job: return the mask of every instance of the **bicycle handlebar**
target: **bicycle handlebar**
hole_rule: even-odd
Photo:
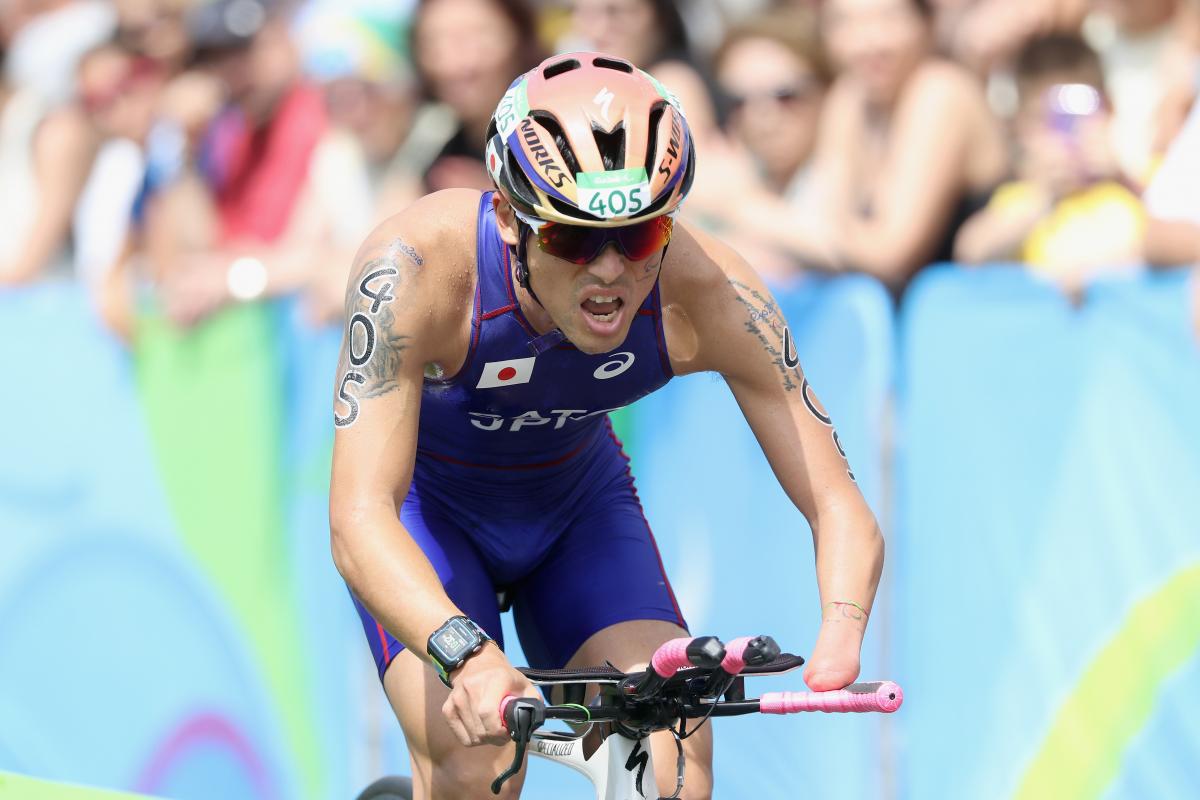
[[[635,729],[646,731],[666,726],[661,717],[632,716],[637,709],[654,708],[678,718],[702,718],[756,713],[779,714],[816,711],[827,712],[870,712],[893,713],[903,704],[903,691],[892,681],[855,683],[841,690],[822,692],[772,692],[756,700],[715,700],[748,665],[755,666],[773,661],[781,653],[777,644],[768,636],[736,638],[727,649],[716,637],[672,639],[658,648],[644,674],[627,676],[617,695],[624,698],[613,704],[601,704],[587,708],[577,705],[547,706],[539,699],[507,695],[500,703],[500,715],[504,726],[518,746],[512,766],[492,783],[492,792],[498,795],[504,782],[521,768],[526,744],[548,718],[580,723],[608,721],[620,723],[636,718]],[[680,669],[699,666],[698,675],[690,673],[683,680],[669,681]],[[700,686],[692,678],[700,678]]]
[[[763,694],[759,702],[759,712],[767,714],[783,714],[799,712],[818,711],[829,713],[838,712],[873,712],[892,713],[900,707],[903,701],[903,692],[898,685],[890,681],[854,684],[841,690],[820,692],[776,692]]]

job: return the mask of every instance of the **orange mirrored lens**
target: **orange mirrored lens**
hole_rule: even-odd
[[[593,261],[609,243],[615,243],[619,251],[627,258],[636,261],[646,259],[669,244],[673,231],[673,218],[664,215],[641,223],[613,228],[600,228],[570,225],[548,222],[542,225],[536,236],[539,248],[550,255],[581,265]]]

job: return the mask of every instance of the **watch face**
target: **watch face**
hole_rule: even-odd
[[[433,643],[439,652],[440,659],[448,666],[456,663],[472,652],[479,643],[480,637],[466,622],[460,619],[451,619],[448,624],[433,637]]]

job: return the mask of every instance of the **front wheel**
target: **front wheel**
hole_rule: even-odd
[[[413,800],[412,780],[408,777],[388,776],[376,781],[369,786],[358,796],[357,800]]]

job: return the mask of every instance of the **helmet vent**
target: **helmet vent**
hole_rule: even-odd
[[[573,58],[563,60],[543,69],[543,77],[548,80],[561,74],[580,68],[581,64],[578,60]]]
[[[625,164],[626,150],[626,140],[624,124],[620,124],[609,133],[593,126],[593,135],[602,158],[605,170],[623,169]]]
[[[550,112],[543,110],[534,110],[529,113],[529,117],[542,126],[552,137],[572,178],[576,173],[581,172],[578,161],[558,119]]]
[[[609,58],[601,57],[593,59],[593,63],[594,67],[611,69],[627,73],[632,74],[633,70],[632,65],[627,62]]]
[[[606,221],[567,203],[562,202],[557,198],[552,195],[548,198],[550,203],[557,211],[565,216],[573,217],[582,220],[598,222]]]
[[[512,151],[508,149],[505,173],[509,180],[509,186],[516,199],[525,205],[528,210],[533,208],[538,204],[537,193],[528,177],[524,174]]]
[[[657,148],[658,130],[667,105],[665,101],[660,100],[652,107],[649,117],[649,123],[648,127],[649,133],[645,167],[648,175],[653,175]]]

